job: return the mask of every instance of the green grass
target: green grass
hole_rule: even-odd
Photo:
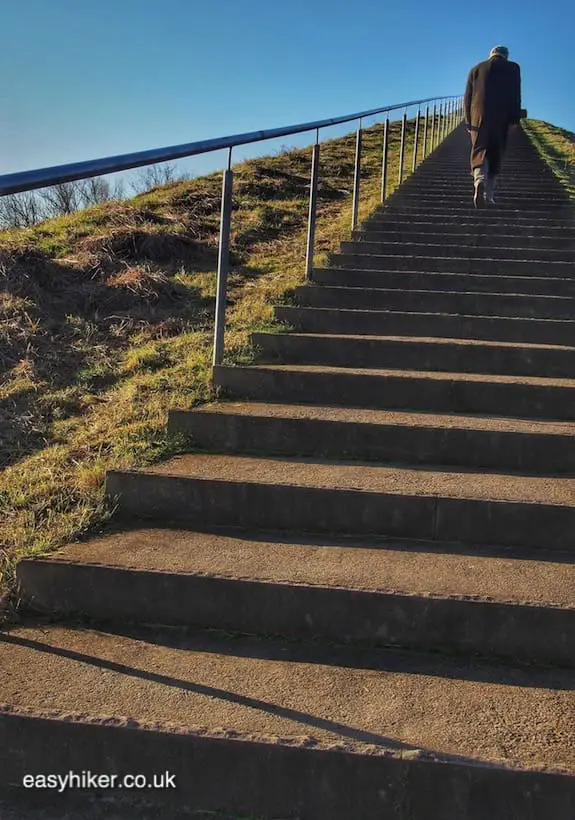
[[[523,125],[524,130],[535,147],[567,190],[571,198],[575,201],[575,134],[566,130],[543,121],[533,120],[526,120]]]
[[[215,289],[221,174],[161,187],[127,202],[109,203],[27,229],[0,234],[0,430],[7,431],[0,443],[0,561],[0,591],[13,588],[15,564],[20,557],[48,552],[105,520],[112,514],[103,489],[106,470],[145,466],[182,450],[186,443],[167,435],[165,425],[168,408],[189,408],[211,399],[210,366]],[[250,361],[249,333],[256,330],[281,330],[273,318],[273,306],[303,280],[311,150],[297,149],[235,165],[235,177],[226,358],[230,362]],[[322,264],[349,234],[355,141],[354,134],[322,144],[316,264]],[[360,219],[364,219],[380,201],[381,125],[365,131]],[[397,178],[399,125],[392,128],[390,181]],[[412,145],[413,122],[407,142]]]

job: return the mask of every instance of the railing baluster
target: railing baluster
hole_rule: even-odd
[[[419,137],[421,116],[421,112],[418,108],[416,119],[414,139],[413,161],[412,164],[412,173],[414,173],[417,167],[418,152],[419,142]]]
[[[405,150],[405,143],[407,123],[407,114],[408,113],[404,112],[402,120],[401,140],[400,147],[399,167],[398,178],[398,184],[401,184],[403,180],[403,173]]]
[[[387,116],[384,124],[383,139],[382,168],[381,195],[381,201],[384,202],[386,198],[387,188],[388,166],[389,133],[390,125],[389,117]]]
[[[423,145],[423,159],[425,159],[427,155],[428,132],[429,128],[429,106],[427,106],[426,109],[424,126]]]
[[[319,129],[316,132],[316,140],[312,150],[312,155],[310,185],[310,192],[308,222],[306,257],[306,279],[312,281],[313,271],[314,249],[316,220],[317,200],[317,188],[319,172],[320,149],[319,138]]]
[[[354,173],[353,204],[352,207],[352,232],[357,227],[359,204],[360,186],[361,164],[362,130],[362,122],[360,118],[356,138],[355,166]]]
[[[430,153],[433,152],[435,145],[434,146],[435,141],[436,127],[436,118],[437,108],[435,103],[433,107],[433,112],[431,124],[430,149]]]
[[[229,268],[229,253],[233,184],[233,172],[231,168],[232,148],[229,148],[228,166],[223,175],[219,245],[218,252],[217,287],[214,336],[213,363],[214,367],[221,364],[223,359],[225,328],[225,319],[227,295],[227,283]]]

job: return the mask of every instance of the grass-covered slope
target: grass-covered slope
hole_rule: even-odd
[[[103,493],[103,480],[107,469],[141,466],[175,452],[183,443],[168,439],[164,430],[168,407],[187,407],[208,400],[221,178],[220,173],[159,188],[126,202],[109,203],[28,229],[0,234],[0,468],[0,593],[10,587],[14,564],[19,556],[49,550],[109,516]],[[303,279],[311,151],[302,148],[236,165],[227,354],[232,362],[248,356],[248,333],[273,326],[273,305]],[[322,144],[320,198],[316,263],[349,235],[355,139],[353,135]],[[378,204],[382,126],[367,129],[364,140],[361,218]],[[393,126],[390,180],[396,180],[399,128]]]
[[[575,134],[566,130],[543,121],[533,120],[526,120],[523,125],[526,133],[536,148],[568,191],[571,198],[575,201]]]

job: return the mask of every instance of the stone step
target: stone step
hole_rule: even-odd
[[[365,369],[303,365],[260,365],[247,367],[220,366],[214,370],[214,383],[224,389],[227,395],[257,400],[371,408],[413,410],[437,413],[494,415],[526,418],[571,421],[575,420],[575,384],[572,380],[480,374],[466,374],[442,372]]]
[[[572,817],[575,806],[575,740],[572,717],[573,672],[395,651],[330,646],[157,629],[125,629],[113,632],[50,623],[42,626],[18,626],[1,635],[4,670],[0,683],[0,700],[7,705],[0,714],[0,783],[4,788],[37,771],[153,774],[163,770],[175,775],[176,789],[151,790],[145,795],[152,806],[159,801],[164,817],[178,806],[208,811],[282,818],[356,820],[398,816],[398,806],[408,806],[404,815],[419,819],[489,816],[493,820],[515,817],[543,820]],[[108,802],[118,789],[105,792]]]
[[[190,528],[221,526],[265,530],[400,537],[549,549],[575,554],[575,478],[512,475],[413,468],[358,461],[344,462],[235,455],[196,454],[179,456],[157,466],[138,471],[110,471],[107,477],[107,493],[117,504],[119,520],[169,522]]]
[[[536,182],[541,179],[547,179],[550,185],[557,187],[561,184],[547,164],[541,163],[537,160],[533,161],[521,157],[516,161],[509,159],[499,176],[499,184],[505,184],[510,180],[518,179],[527,184]],[[469,161],[469,154],[465,153],[458,155],[451,153],[446,162],[436,156],[433,161],[425,163],[420,162],[417,169],[417,177],[413,174],[413,179],[426,176],[434,176],[447,183],[462,176],[470,180],[472,176]]]
[[[507,222],[531,220],[536,220],[541,222],[550,221],[568,221],[567,217],[572,217],[572,211],[570,207],[555,208],[551,209],[538,207],[531,208],[523,205],[519,208],[505,208],[497,204],[488,208],[478,211],[474,207],[472,197],[470,197],[468,205],[463,202],[452,206],[449,201],[440,201],[426,202],[420,199],[414,199],[413,203],[398,200],[396,205],[390,198],[385,207],[387,212],[396,215],[401,215],[408,218],[412,215],[421,214],[431,214],[441,218],[452,217],[459,218],[471,215],[481,219],[479,215],[484,211],[488,214],[488,218],[497,219]]]
[[[575,230],[566,227],[565,223],[558,222],[553,225],[531,224],[506,224],[496,220],[480,223],[472,215],[468,218],[458,221],[438,219],[428,215],[419,215],[403,221],[392,218],[389,214],[388,217],[379,217],[370,219],[363,223],[362,230],[382,232],[393,231],[412,233],[419,233],[423,231],[439,236],[458,234],[474,234],[480,242],[485,237],[513,236],[518,242],[530,237],[535,238],[542,237],[559,239],[556,247],[562,247],[562,242],[571,243],[575,237]]]
[[[429,192],[427,187],[423,186],[421,190],[406,191],[398,190],[389,199],[387,205],[389,209],[397,207],[406,208],[414,207],[423,212],[428,208],[440,208],[447,207],[452,210],[468,208],[473,199],[473,187],[461,192],[450,192],[444,196],[435,191]],[[518,211],[525,213],[536,211],[548,215],[559,213],[571,214],[571,206],[565,198],[549,197],[538,197],[534,195],[513,196],[509,194],[498,193],[495,204],[490,206],[490,210],[496,214],[511,211]]]
[[[463,198],[467,201],[474,191],[474,184],[471,178],[455,181],[445,184],[429,179],[420,179],[415,176],[405,181],[401,188],[394,191],[388,198],[388,202],[399,200],[404,197],[409,200],[419,195],[427,200],[433,200],[449,202]],[[495,199],[502,202],[517,201],[517,209],[522,209],[524,203],[529,202],[531,207],[534,201],[540,202],[543,210],[549,202],[568,208],[572,207],[568,198],[562,190],[543,184],[536,186],[529,186],[510,183],[506,185],[502,184],[496,187]]]
[[[277,320],[288,324],[296,330],[304,332],[362,335],[383,335],[435,337],[572,346],[575,335],[575,320],[527,319],[492,317],[481,317],[412,312],[343,309],[309,308],[294,306],[277,306],[274,312]]]
[[[434,224],[418,223],[414,225],[395,225],[387,223],[378,230],[367,227],[353,232],[353,238],[360,241],[366,241],[421,244],[425,243],[434,244],[444,241],[446,246],[460,246],[465,249],[520,247],[537,256],[538,252],[543,249],[575,251],[575,231],[572,236],[542,236],[534,231],[534,235],[497,233],[493,228],[489,233],[465,233],[463,225],[460,234],[448,227],[442,228]]]
[[[219,452],[267,453],[327,458],[350,458],[414,464],[438,465],[548,474],[575,474],[575,425],[568,423],[537,422],[513,419],[370,410],[353,408],[230,402],[222,402],[191,411],[173,410],[169,412],[168,430],[183,435],[198,449]]]
[[[471,316],[520,317],[570,319],[575,315],[575,299],[561,296],[542,296],[500,293],[471,293],[425,290],[407,290],[351,287],[333,287],[326,285],[315,285],[313,283],[298,287],[294,291],[297,302],[300,306],[329,308],[387,310],[453,314]]]
[[[337,267],[394,271],[406,270],[448,273],[493,274],[562,278],[575,278],[575,265],[571,262],[539,260],[504,259],[483,257],[471,258],[468,254],[461,257],[433,255],[415,255],[377,253],[379,247],[386,243],[362,242],[341,242],[341,253],[332,254],[330,258],[330,266]]]
[[[436,192],[457,192],[473,190],[474,182],[471,176],[467,171],[448,175],[438,174],[430,169],[420,169],[404,181],[402,190],[410,193],[415,190],[426,190]],[[537,175],[532,179],[522,177],[503,175],[497,184],[496,191],[504,193],[513,192],[528,195],[532,193],[552,196],[562,198],[565,202],[569,202],[568,197],[560,183],[553,176]]]
[[[109,531],[85,544],[72,546],[49,558],[25,559],[18,566],[18,577],[24,602],[40,612],[86,617],[97,622],[123,622],[213,629],[284,638],[317,639],[372,646],[447,651],[574,667],[571,639],[575,626],[575,563],[560,563],[552,553],[526,558],[513,551],[498,555],[485,548],[485,554],[460,554],[456,543],[438,551],[430,542],[324,538],[238,531],[197,532],[163,528],[144,528],[121,532]]]
[[[460,211],[453,211],[447,207],[439,209],[435,208],[419,212],[414,209],[386,208],[379,209],[365,222],[363,226],[384,224],[388,222],[411,223],[423,222],[430,223],[437,223],[442,226],[453,225],[460,227],[466,225],[471,226],[478,231],[491,229],[491,226],[509,232],[527,229],[528,233],[535,231],[546,233],[550,230],[562,232],[564,230],[572,232],[575,225],[573,221],[559,218],[541,217],[538,212],[513,212],[509,211],[503,214],[496,214],[494,210],[490,208],[476,210],[471,207]]]
[[[257,352],[258,362],[281,362],[285,364],[321,364],[335,367],[388,369],[533,376],[575,379],[575,347],[550,347],[510,344],[481,343],[476,341],[429,338],[337,335],[333,334],[253,333],[250,339]]]
[[[568,196],[561,184],[552,172],[542,171],[533,169],[533,173],[522,174],[517,171],[511,172],[507,170],[500,175],[496,186],[497,190],[518,189],[522,191],[542,190],[564,198],[568,202]],[[406,190],[427,185],[431,182],[434,186],[447,189],[464,185],[473,186],[474,182],[468,166],[454,166],[448,173],[436,170],[435,166],[431,164],[424,168],[420,166],[415,173],[404,179],[404,186]]]
[[[499,262],[504,263],[511,261],[527,261],[534,265],[548,261],[565,263],[575,270],[575,249],[538,249],[522,247],[517,241],[509,246],[501,246],[492,238],[492,245],[483,245],[479,247],[466,247],[461,243],[448,244],[442,243],[437,240],[420,243],[409,241],[401,243],[394,243],[387,240],[370,239],[366,237],[358,237],[359,241],[342,243],[345,247],[345,252],[361,252],[365,249],[367,253],[390,255],[423,256],[469,258],[482,258],[495,259]]]
[[[313,274],[313,284],[351,287],[397,289],[433,290],[444,291],[514,293],[565,296],[575,296],[575,278],[538,277],[449,273],[414,271],[388,271],[341,268],[315,268]]]

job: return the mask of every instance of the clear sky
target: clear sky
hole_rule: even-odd
[[[0,173],[81,160],[343,114],[420,97],[462,93],[469,68],[486,57],[492,45],[505,44],[523,69],[523,104],[533,116],[575,131],[575,1],[503,0],[480,5],[452,0],[345,0],[123,0],[0,0],[2,31],[0,51]],[[197,173],[223,165],[222,154],[189,160],[187,167]],[[282,141],[292,145],[310,143],[309,136]],[[266,143],[250,151],[264,153]]]

